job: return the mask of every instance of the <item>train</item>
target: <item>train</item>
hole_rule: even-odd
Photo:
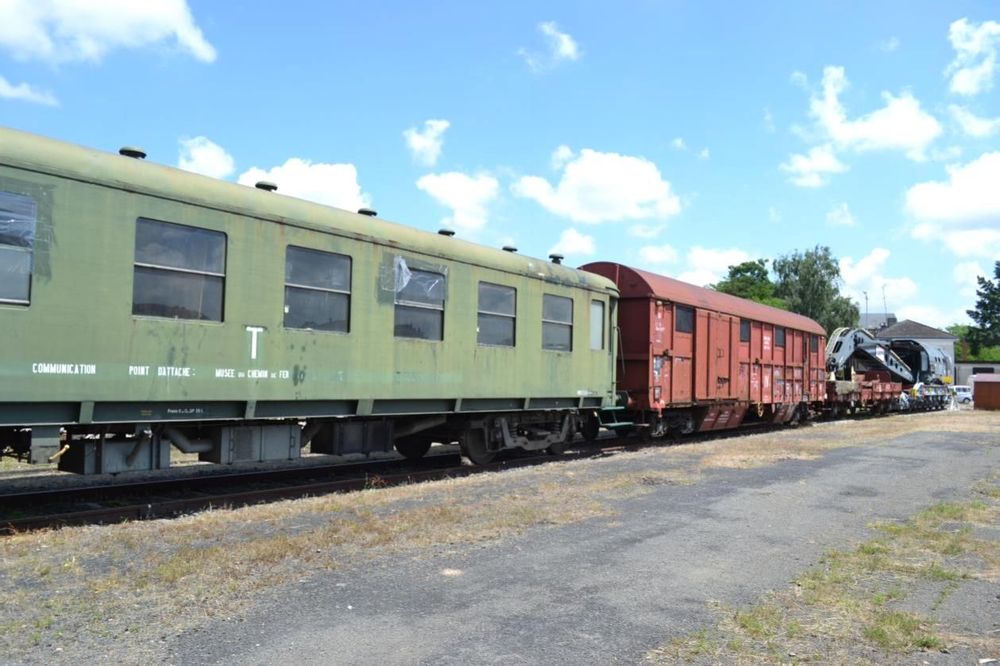
[[[0,127],[0,423],[0,452],[81,475],[168,469],[174,448],[215,464],[295,460],[304,451],[342,456],[396,452],[409,459],[422,458],[434,442],[457,442],[464,457],[485,465],[504,449],[563,451],[578,433],[592,440],[602,427],[656,436],[736,427],[747,421],[795,422],[822,410],[828,399],[824,330],[811,319],[608,261],[572,268],[555,254],[543,260],[462,240],[448,230],[424,232],[380,218],[374,210],[346,211],[282,195],[277,184],[238,185],[150,162],[141,149],[129,147],[110,153]]]

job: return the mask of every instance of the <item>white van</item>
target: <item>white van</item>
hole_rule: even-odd
[[[969,404],[972,400],[972,387],[965,385],[955,385],[953,388],[957,404]]]

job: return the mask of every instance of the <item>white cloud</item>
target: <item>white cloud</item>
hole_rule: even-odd
[[[571,227],[563,231],[558,241],[549,251],[549,253],[558,253],[567,256],[577,255],[590,256],[596,253],[595,239],[591,236],[582,234]]]
[[[220,179],[229,177],[235,170],[235,162],[232,156],[220,146],[202,135],[194,138],[180,140],[180,150],[178,160],[178,167],[185,170]]]
[[[597,223],[608,221],[665,218],[678,213],[681,208],[680,200],[671,190],[670,182],[664,180],[655,164],[644,158],[583,149],[580,154],[564,165],[560,181],[555,187],[542,177],[524,175],[513,184],[512,191],[517,196],[532,199],[551,212],[578,222]]]
[[[901,44],[899,38],[895,36],[891,36],[891,37],[884,41],[880,43],[879,47],[883,52],[890,53],[894,52],[898,50]]]
[[[687,146],[685,140],[681,137],[677,137],[672,140],[671,144],[674,149],[678,150],[683,151],[687,150]]]
[[[238,183],[251,186],[261,180],[271,181],[277,184],[279,193],[352,211],[371,206],[371,197],[362,191],[357,179],[357,170],[353,164],[313,163],[305,159],[292,157],[283,164],[267,170],[255,167],[248,170],[239,176]]]
[[[78,61],[99,62],[110,50],[136,48],[172,41],[182,50],[205,63],[216,59],[216,49],[205,39],[201,30],[196,24],[186,0],[101,0],[97,3],[74,0],[6,0],[0,3],[0,45],[21,60],[39,60],[51,63]]]
[[[856,217],[850,212],[847,202],[842,202],[829,211],[826,216],[827,222],[836,226],[854,226],[856,223]]]
[[[717,283],[728,274],[729,266],[737,265],[751,259],[750,255],[746,252],[737,248],[715,249],[694,246],[688,253],[686,260],[687,269],[678,275],[677,279],[701,286]]]
[[[890,254],[889,250],[882,248],[874,248],[868,255],[856,261],[849,257],[840,258],[839,264],[842,278],[847,286],[855,286],[867,283],[881,271]]]
[[[925,324],[936,328],[943,329],[955,323],[964,324],[972,324],[971,319],[967,316],[965,307],[958,307],[948,310],[944,310],[939,307],[915,304],[894,309],[900,321],[907,319]]]
[[[916,218],[925,221],[939,221],[960,224],[988,221],[994,226],[1000,225],[1000,152],[988,152],[968,164],[947,167],[948,180],[924,182],[913,186],[906,192],[906,210]]]
[[[986,21],[978,25],[969,22],[966,17],[953,22],[949,28],[949,39],[956,53],[955,59],[949,64],[944,73],[950,77],[950,91],[957,94],[971,96],[990,89],[996,64],[998,45],[1000,41],[1000,23],[993,21]]]
[[[676,249],[668,244],[653,246],[644,246],[639,249],[639,254],[640,258],[645,264],[658,265],[673,263],[677,260],[678,255]]]
[[[930,159],[939,162],[952,162],[960,158],[963,152],[962,147],[954,145],[943,148],[930,150]]]
[[[768,215],[769,221],[773,223],[780,222],[783,218],[780,210],[773,206],[768,208]]]
[[[544,37],[547,45],[547,50],[543,53],[523,48],[519,49],[517,53],[521,56],[532,71],[537,72],[542,72],[552,68],[565,61],[577,61],[582,54],[578,45],[574,38],[567,33],[561,31],[555,22],[549,21],[540,23],[537,27]]]
[[[52,93],[38,90],[26,83],[22,83],[15,85],[7,81],[4,77],[0,76],[0,98],[25,101],[50,106],[58,106],[58,101]]]
[[[882,248],[874,248],[869,254],[856,261],[849,257],[842,257],[839,261],[841,276],[844,282],[844,291],[847,296],[859,304],[863,313],[865,305],[865,291],[868,295],[869,312],[879,312],[883,310],[883,298],[890,311],[895,311],[919,293],[919,287],[910,277],[888,277],[884,275],[886,262],[890,256],[889,250]]]
[[[636,238],[651,239],[656,237],[665,230],[666,224],[656,225],[635,224],[628,228],[628,235]]]
[[[816,188],[827,184],[830,175],[847,171],[848,167],[838,160],[830,144],[812,147],[806,155],[792,155],[787,162],[780,165],[781,169],[790,174],[790,181],[800,187]]]
[[[701,150],[698,155],[699,159],[704,160],[708,160],[710,157],[710,150],[706,147]]]
[[[561,32],[554,21],[539,23],[538,29],[546,36],[549,43],[550,55],[557,60],[578,60],[581,54],[578,46],[575,40],[567,33]]]
[[[913,237],[927,241],[943,243],[946,248],[959,257],[983,257],[994,261],[1000,254],[1000,229],[992,228],[964,229],[949,229],[933,224],[926,223],[917,225],[913,231]]]
[[[559,145],[553,152],[551,158],[551,168],[555,171],[559,171],[571,160],[575,157],[574,153],[570,147],[566,145]]]
[[[948,109],[953,118],[959,125],[965,134],[977,138],[987,138],[1000,130],[1000,117],[996,118],[984,118],[977,116],[965,108],[957,105],[950,105]]]
[[[429,174],[422,177],[416,183],[418,188],[428,194],[442,205],[452,209],[452,214],[442,220],[442,224],[468,232],[474,232],[483,228],[488,220],[488,205],[496,198],[499,188],[498,180],[487,174],[472,176],[458,172],[449,172],[440,174]]]
[[[1000,152],[989,152],[966,164],[947,167],[948,179],[944,181],[930,181],[916,184],[907,191],[905,209],[917,222],[912,231],[913,236],[924,240],[941,242],[956,255],[964,257],[1000,257],[1000,186]]]
[[[953,269],[953,277],[955,282],[959,287],[959,294],[966,301],[970,303],[974,302],[976,298],[976,292],[978,288],[978,282],[977,278],[980,276],[987,277],[987,273],[983,269],[977,262],[973,261],[957,263]]]
[[[790,76],[790,80],[792,84],[803,89],[808,89],[808,78],[806,74],[798,70],[794,70]]]
[[[419,131],[414,127],[409,128],[403,132],[407,145],[416,161],[428,167],[435,165],[441,153],[444,132],[450,127],[449,121],[441,119],[429,119],[424,122],[424,131]]]
[[[717,283],[728,274],[729,267],[750,260],[751,256],[746,252],[737,248],[707,248],[699,246],[692,247],[683,258],[682,266],[668,272],[667,267],[678,262],[680,254],[674,247],[668,244],[650,245],[641,247],[638,252],[640,264],[650,270],[666,274],[676,274],[676,279],[700,286],[704,286]]]
[[[908,158],[918,161],[925,159],[926,148],[943,132],[940,123],[932,116],[922,110],[919,101],[908,92],[896,96],[888,92],[882,92],[885,106],[853,120],[849,119],[839,97],[849,84],[843,67],[827,66],[824,70],[821,98],[813,94],[810,101],[810,113],[816,121],[819,128],[839,149],[849,149],[861,152],[877,150],[898,150],[904,152]]]

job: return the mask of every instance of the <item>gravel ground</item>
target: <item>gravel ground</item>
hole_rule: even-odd
[[[205,514],[172,521],[72,529],[0,540],[0,574],[6,601],[0,617],[0,663],[343,664],[519,664],[642,663],[654,649],[720,624],[720,615],[753,606],[818,564],[827,551],[849,549],[873,537],[873,521],[900,521],[938,502],[969,501],[982,479],[1000,480],[1000,413],[909,415],[867,422],[841,422],[696,445],[656,449],[443,482]],[[845,652],[818,637],[812,647],[820,663],[976,663],[977,658],[1000,658],[1000,600],[995,579],[976,578],[956,582],[923,584],[895,604],[901,609],[932,617],[948,637],[949,651],[883,653],[863,644]],[[1000,524],[976,526],[978,536],[1000,543]],[[546,500],[565,504],[568,498],[579,506],[536,511],[530,507]],[[1000,509],[1000,493],[987,498]],[[760,662],[757,654],[735,661]]]
[[[870,538],[869,524],[876,520],[900,520],[935,502],[967,499],[975,483],[1000,469],[996,434],[923,433],[883,446],[837,449],[816,460],[796,460],[754,469],[715,471],[694,485],[661,485],[654,492],[623,501],[617,516],[531,532],[519,538],[472,548],[439,549],[421,556],[373,561],[362,567],[311,578],[278,591],[245,616],[207,625],[169,641],[167,662],[180,663],[264,664],[277,663],[326,664],[529,664],[636,663],[653,647],[718,621],[714,606],[747,607],[768,590],[785,587],[796,574],[816,563],[824,552]],[[1000,606],[994,585],[967,584],[939,610],[944,620],[988,633],[1000,629]],[[970,663],[968,650],[933,654],[932,663]],[[886,662],[922,663],[924,655],[885,657]]]

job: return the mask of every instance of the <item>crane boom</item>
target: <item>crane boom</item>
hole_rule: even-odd
[[[867,371],[872,370],[881,370],[889,372],[895,380],[910,384],[915,382],[914,372],[890,347],[888,343],[877,339],[866,329],[844,327],[835,330],[828,341],[826,352],[826,369],[840,379],[850,379],[849,373],[853,370]]]

